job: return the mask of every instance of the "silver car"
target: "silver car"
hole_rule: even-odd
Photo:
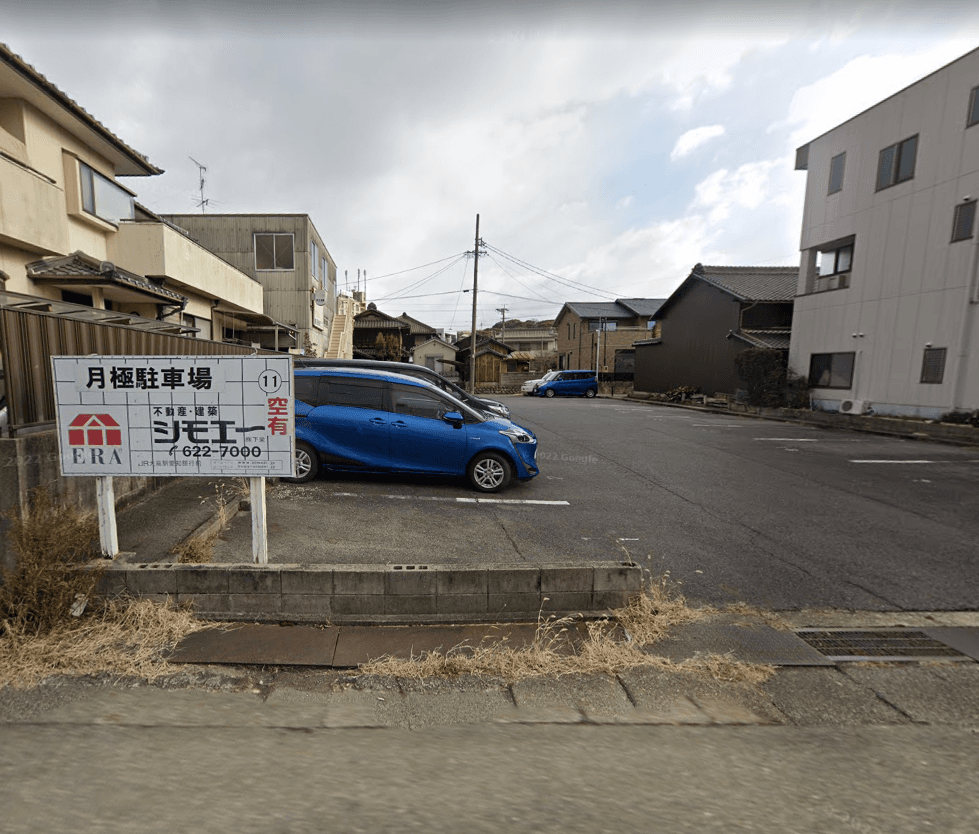
[[[552,379],[558,375],[559,371],[550,371],[543,378],[539,379],[529,380],[523,383],[521,387],[521,393],[524,395],[536,395],[537,387],[543,383]]]

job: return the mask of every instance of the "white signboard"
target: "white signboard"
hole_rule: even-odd
[[[191,476],[294,477],[294,407],[291,359],[287,356],[74,356],[52,358],[62,474],[69,476]]]

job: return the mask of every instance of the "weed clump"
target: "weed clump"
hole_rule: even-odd
[[[11,527],[7,534],[18,557],[14,568],[3,571],[0,589],[0,632],[36,635],[46,633],[72,619],[72,605],[92,597],[104,571],[98,567],[83,569],[100,554],[97,518],[92,514],[84,514],[53,499],[45,487],[32,491],[28,509],[10,512]]]

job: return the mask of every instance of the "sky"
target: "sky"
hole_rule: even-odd
[[[925,4],[875,2],[739,3],[604,0],[600,2],[439,0],[250,1],[80,0],[66,5],[0,0],[0,40],[165,174],[120,180],[156,213],[308,213],[337,266],[339,291],[361,289],[384,313],[409,315],[452,332],[470,328],[476,219],[479,215],[478,327],[506,319],[553,319],[565,302],[668,297],[696,265],[797,266],[806,172],[793,170],[796,148],[979,45],[979,4],[955,0]]]

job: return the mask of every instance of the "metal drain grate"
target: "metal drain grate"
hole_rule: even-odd
[[[856,661],[863,660],[910,661],[922,659],[955,658],[967,659],[964,655],[922,631],[904,629],[882,630],[803,629],[795,631],[799,637],[831,661]]]

